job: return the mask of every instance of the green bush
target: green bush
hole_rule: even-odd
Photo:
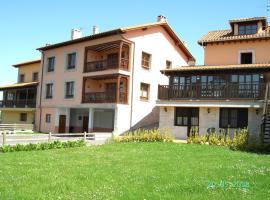
[[[158,129],[147,130],[143,130],[139,129],[140,130],[137,130],[125,133],[123,136],[118,136],[113,138],[113,141],[116,142],[171,142],[173,141],[173,137],[166,131],[162,132]]]
[[[260,140],[249,135],[248,129],[244,128],[243,129],[239,129],[235,130],[234,131],[231,137],[230,138],[229,130],[221,130],[220,133],[212,132],[208,134],[205,134],[199,135],[198,131],[193,130],[187,140],[188,145],[189,144],[204,144],[215,145],[226,146],[233,150],[250,151],[260,153],[270,153],[270,144],[265,144],[260,142]]]
[[[79,140],[75,141],[69,141],[65,142],[55,141],[50,143],[44,142],[46,143],[42,143],[32,144],[32,143],[24,145],[20,144],[14,145],[16,146],[7,145],[0,147],[0,152],[7,153],[5,152],[23,151],[41,150],[54,149],[66,148],[75,147],[81,147],[86,145],[85,141],[83,140]]]

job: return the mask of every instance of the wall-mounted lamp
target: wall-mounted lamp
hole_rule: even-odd
[[[167,112],[167,107],[164,107],[164,111]]]
[[[208,114],[209,114],[211,110],[210,109],[209,107],[207,110]]]
[[[257,116],[259,113],[259,109],[255,109],[257,110],[255,111]]]

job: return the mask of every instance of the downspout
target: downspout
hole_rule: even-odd
[[[44,69],[43,71],[44,63],[44,53],[45,52],[41,51],[42,56],[41,71],[41,78],[40,85],[39,98],[40,96],[39,101],[39,111],[40,109],[39,115],[40,113],[39,118],[39,132],[41,132],[41,126],[42,110],[41,103],[42,97],[42,93],[43,79],[43,75],[44,71],[43,73]]]
[[[131,106],[130,121],[130,129],[132,128],[132,124],[133,108],[133,99],[134,83],[134,68],[135,52],[135,42],[131,41],[132,42],[134,46],[133,51],[133,59],[132,63],[133,61],[132,72],[132,84],[131,99]]]

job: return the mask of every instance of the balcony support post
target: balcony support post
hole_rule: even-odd
[[[122,57],[122,51],[123,43],[121,40],[119,47],[119,56],[118,60],[119,58],[118,68],[121,69]]]
[[[120,82],[121,76],[118,76],[117,79],[117,92],[116,99],[116,103],[119,103],[120,95]]]
[[[84,103],[85,101],[85,87],[87,78],[85,77],[83,78],[82,91],[82,98],[81,102]]]
[[[25,107],[28,107],[28,99],[29,89],[27,87],[26,92],[26,98]]]

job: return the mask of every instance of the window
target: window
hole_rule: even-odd
[[[257,24],[251,24],[247,25],[239,25],[239,35],[250,34],[256,34],[258,32],[258,28]]]
[[[166,69],[171,69],[172,67],[172,62],[168,60],[166,60]]]
[[[199,109],[197,108],[184,108],[179,107],[175,108],[175,126],[198,126],[199,124]]]
[[[150,54],[143,52],[142,53],[142,60],[141,64],[143,68],[145,68],[150,69],[151,65],[151,54]]]
[[[220,128],[246,128],[248,125],[248,109],[242,108],[221,108],[220,111]]]
[[[53,84],[51,83],[47,84],[46,85],[46,99],[52,99],[53,97]]]
[[[38,72],[34,72],[32,75],[32,80],[34,81],[38,81]]]
[[[76,64],[76,53],[71,53],[67,55],[67,69],[74,69]]]
[[[74,96],[74,82],[66,82],[66,93],[65,98],[73,98]]]
[[[51,114],[46,114],[46,120],[45,118],[46,122],[46,123],[50,123],[51,121]]]
[[[48,57],[47,64],[47,72],[53,72],[54,71],[55,63],[55,57],[50,57],[49,59]]]
[[[247,52],[245,53],[241,53],[240,56],[241,54],[240,60],[241,58],[241,64],[252,64],[253,62],[253,58],[252,60],[253,55],[252,52]]]
[[[20,121],[25,122],[27,121],[27,113],[20,113]]]
[[[24,74],[20,74],[19,78],[19,82],[24,82],[25,80],[25,75]]]
[[[141,93],[140,98],[144,100],[148,100],[149,98],[149,91],[150,85],[145,83],[141,83]]]
[[[14,99],[14,93],[10,92],[7,92],[7,100],[8,100],[10,101]]]

